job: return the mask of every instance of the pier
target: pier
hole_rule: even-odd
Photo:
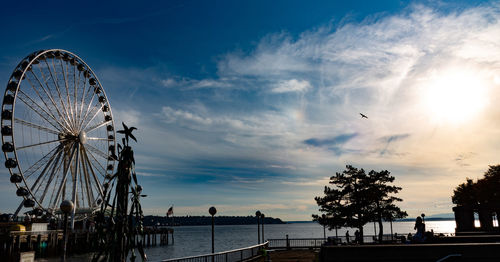
[[[0,253],[6,255],[8,261],[19,261],[19,257],[21,252],[35,251],[35,258],[48,257],[53,257],[61,255],[64,238],[63,235],[63,230],[49,230],[47,231],[13,231],[0,235]],[[97,247],[97,233],[88,231],[76,231],[68,233],[68,240],[67,251],[69,255],[85,253],[94,251]],[[153,246],[174,244],[174,230],[171,228],[150,228],[146,227],[143,234],[135,239],[134,243],[138,243],[138,241],[143,241],[145,247],[149,247]]]

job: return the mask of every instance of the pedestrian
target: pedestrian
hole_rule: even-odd
[[[349,244],[350,242],[350,237],[348,229],[345,235],[346,237],[346,243]]]
[[[361,235],[358,229],[357,231],[356,229],[355,234],[355,240],[354,242],[359,244],[360,242],[361,244]]]

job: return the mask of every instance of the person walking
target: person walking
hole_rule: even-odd
[[[355,234],[355,238],[354,242],[358,244],[361,243],[361,235],[359,231],[360,230],[356,230],[354,234]]]

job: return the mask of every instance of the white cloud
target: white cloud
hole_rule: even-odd
[[[269,208],[280,212],[309,208],[310,212],[301,214],[306,220],[317,208],[312,200],[327,182],[325,177],[342,170],[346,163],[368,169],[389,169],[396,178],[396,184],[402,186],[403,207],[416,214],[432,204],[432,212],[442,213],[451,212],[446,204],[454,187],[468,177],[481,176],[488,164],[496,164],[498,150],[492,146],[500,142],[499,108],[487,103],[471,117],[460,123],[450,123],[449,119],[434,120],[437,113],[425,106],[424,96],[431,86],[430,80],[451,71],[447,77],[472,75],[482,80],[487,100],[494,101],[500,100],[500,10],[497,2],[487,6],[449,13],[442,13],[423,6],[414,6],[402,13],[356,23],[319,27],[296,36],[283,33],[272,34],[262,39],[255,50],[249,53],[229,52],[219,62],[217,75],[204,79],[165,76],[151,69],[137,70],[108,71],[107,77],[119,79],[112,91],[122,93],[121,86],[132,85],[138,90],[147,85],[161,96],[168,98],[169,92],[185,92],[183,96],[157,104],[147,104],[148,110],[141,111],[139,106],[133,110],[114,111],[117,117],[139,126],[138,165],[162,167],[166,174],[180,174],[183,178],[192,175],[194,167],[209,162],[220,168],[247,168],[259,173],[258,177],[234,174],[226,185],[253,192],[264,186],[269,189],[261,194],[285,199],[293,204],[269,203]],[[305,146],[304,141],[311,138],[325,141],[343,134],[358,134],[339,148]],[[236,215],[262,206],[250,204],[240,209],[227,205]],[[380,139],[407,133],[405,138],[388,142]],[[214,175],[200,166],[196,174]],[[360,119],[359,112],[367,114],[370,119]],[[252,164],[237,164],[235,160],[246,160]],[[135,99],[138,92],[125,92]],[[438,97],[437,101],[445,101],[447,97]],[[474,157],[461,157],[466,152]],[[193,212],[203,207],[192,207]],[[423,194],[431,188],[432,194]],[[477,85],[464,88],[477,89]],[[308,202],[298,204],[301,199]]]
[[[233,86],[227,79],[201,79],[201,80],[186,78],[169,78],[161,80],[161,84],[166,87],[170,88],[175,87],[179,87],[187,89],[213,88],[225,88]]]
[[[311,86],[309,82],[304,80],[290,79],[292,80],[280,81],[276,86],[276,87],[271,90],[272,92],[277,93],[298,92],[304,92],[308,90]]]
[[[168,106],[166,106],[162,108],[162,114],[164,118],[164,120],[168,123],[174,122],[180,120],[185,120],[192,121],[198,124],[211,124],[212,120],[209,118],[204,118],[200,116],[180,109],[176,110]]]

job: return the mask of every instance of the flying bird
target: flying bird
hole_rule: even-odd
[[[360,114],[362,118],[364,118],[368,119],[369,118],[365,115],[361,113]]]

